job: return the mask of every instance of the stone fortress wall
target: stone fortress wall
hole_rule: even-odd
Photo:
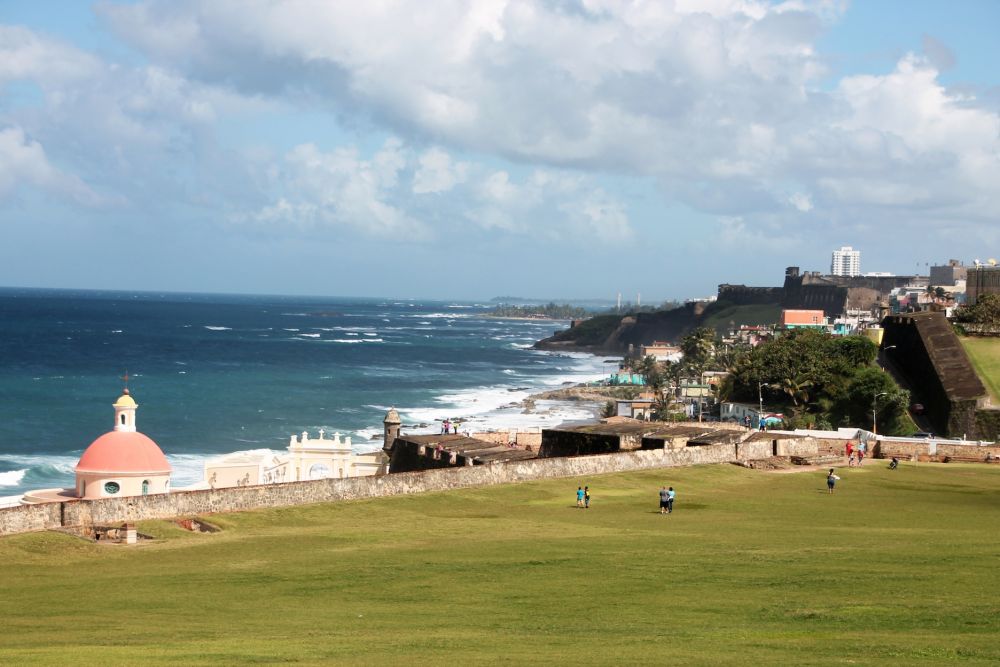
[[[819,438],[775,439],[762,437],[738,443],[627,451],[608,454],[554,458],[541,458],[486,465],[341,479],[332,479],[178,492],[155,495],[44,503],[0,509],[0,536],[67,527],[107,526],[140,520],[198,516],[206,514],[441,491],[555,478],[583,476],[708,464],[732,463],[772,456],[805,456],[821,454],[827,449],[833,454],[843,446],[844,438],[838,437],[826,442]],[[1000,457],[1000,445],[961,444],[887,439],[879,439],[877,455],[888,457],[893,455],[908,459],[982,461],[988,456]]]
[[[0,509],[0,535],[43,530],[63,527],[105,525],[150,519],[161,519],[205,514],[430,492],[556,478],[736,461],[737,452],[734,445],[688,447],[679,451],[658,450],[636,451],[604,455],[529,460],[489,465],[342,479],[331,479],[251,486],[176,492],[165,494],[57,502]]]

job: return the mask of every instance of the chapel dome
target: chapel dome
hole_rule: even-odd
[[[137,404],[133,398],[129,394],[128,390],[126,389],[123,394],[119,397],[113,405],[115,407],[137,407]]]
[[[158,445],[146,435],[135,431],[112,431],[100,436],[85,450],[76,467],[76,472],[128,474],[170,474],[171,467]],[[132,399],[126,395],[121,398]]]

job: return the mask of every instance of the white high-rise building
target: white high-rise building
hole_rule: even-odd
[[[835,276],[856,276],[860,275],[860,251],[855,250],[849,246],[845,246],[832,252],[831,274]]]

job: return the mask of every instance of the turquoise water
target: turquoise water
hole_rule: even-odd
[[[358,452],[381,446],[381,420],[390,404],[398,408],[407,430],[435,430],[440,418],[466,418],[476,427],[541,426],[586,415],[568,408],[530,416],[509,405],[540,389],[601,375],[601,358],[578,354],[556,354],[529,349],[531,344],[566,323],[490,319],[482,316],[490,307],[473,303],[337,298],[129,293],[57,290],[0,289],[0,496],[31,489],[72,484],[72,469],[85,446],[112,426],[112,403],[120,393],[127,368],[131,392],[139,404],[137,428],[157,441],[174,466],[174,487],[198,480],[205,456],[261,448],[284,449],[291,434],[323,429],[351,436]]]

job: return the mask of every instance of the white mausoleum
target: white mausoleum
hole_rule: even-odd
[[[291,435],[287,453],[276,453],[268,450],[235,453],[206,461],[203,488],[215,488],[266,484],[330,478],[342,478],[375,475],[381,465],[383,456],[381,451],[358,454],[353,454],[350,437],[342,438],[340,433],[335,433],[332,438],[327,438],[324,430],[320,430],[318,438],[311,438],[305,430],[300,436]]]

